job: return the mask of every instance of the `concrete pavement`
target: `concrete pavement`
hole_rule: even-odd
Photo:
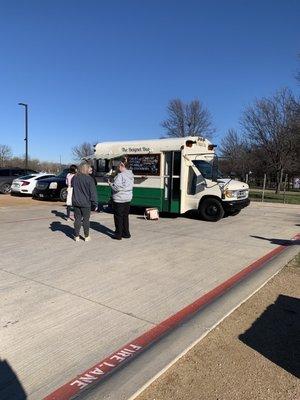
[[[274,206],[254,204],[239,215],[214,223],[210,223],[186,218],[162,219],[158,221],[146,221],[138,215],[131,216],[132,240],[112,241],[110,235],[114,225],[110,214],[93,214],[91,228],[92,241],[76,243],[72,240],[72,225],[62,220],[63,208],[60,203],[47,204],[37,203],[29,208],[0,207],[0,236],[1,250],[0,271],[1,311],[0,322],[1,358],[8,361],[17,374],[30,399],[39,399],[159,322],[191,302],[281,243],[299,232],[299,206]],[[110,398],[116,400],[128,396],[121,390]],[[290,255],[294,250],[292,245]]]

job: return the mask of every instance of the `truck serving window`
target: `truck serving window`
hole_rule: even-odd
[[[134,175],[148,175],[159,176],[160,174],[160,154],[137,154],[135,155],[128,155],[127,157],[129,165],[129,167],[132,171]]]

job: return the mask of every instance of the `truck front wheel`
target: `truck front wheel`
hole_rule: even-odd
[[[221,203],[218,199],[214,198],[207,198],[203,200],[199,206],[199,214],[201,218],[207,221],[215,222],[223,218],[224,216],[224,210]]]

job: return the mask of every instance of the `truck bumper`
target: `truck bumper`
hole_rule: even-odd
[[[250,200],[248,197],[247,199],[231,201],[223,201],[222,204],[223,208],[225,212],[233,212],[238,211],[250,205]]]

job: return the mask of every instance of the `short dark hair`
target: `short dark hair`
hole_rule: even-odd
[[[71,165],[70,165],[69,169],[69,173],[75,174],[77,171],[77,166],[73,164]]]
[[[125,168],[129,168],[129,164],[128,159],[126,156],[123,156],[120,161],[124,166]]]

